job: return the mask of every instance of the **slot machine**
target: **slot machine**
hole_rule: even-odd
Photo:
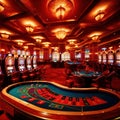
[[[107,54],[105,50],[102,54],[102,63],[106,64],[107,60]]]
[[[33,68],[33,69],[37,69],[37,58],[36,51],[34,51],[32,60]]]
[[[22,72],[26,70],[25,63],[25,59],[23,55],[19,55],[18,58],[18,69],[21,73]]]
[[[29,54],[29,56],[27,56],[26,60],[26,64],[27,70],[32,71],[33,67],[32,69],[32,58]]]
[[[115,57],[116,59],[115,64],[120,67],[120,48],[116,50]]]
[[[110,71],[113,71],[114,67],[113,64],[114,66],[114,51],[113,50],[109,50],[108,53],[108,67]]]
[[[115,69],[118,75],[120,76],[120,48],[118,48],[115,53],[115,68],[117,69]]]
[[[17,61],[16,60],[17,64],[17,68],[20,73],[20,80],[22,81],[26,81],[28,78],[28,70],[26,70],[25,63],[25,59],[24,55],[20,54],[22,55],[19,55]]]
[[[108,50],[108,64],[113,65],[114,61],[114,53],[111,49],[109,52]]]
[[[2,71],[2,55],[0,53],[0,91],[3,87],[5,77]]]
[[[13,54],[10,53],[9,52],[5,58],[5,64],[4,62],[5,66],[5,71],[6,75],[8,78],[8,84],[12,83],[19,82],[19,73],[20,72],[16,71],[15,64],[15,59]]]
[[[32,66],[32,56],[30,56],[29,52],[26,58],[26,67],[29,73],[29,79],[31,80],[35,78],[35,72]]]
[[[13,54],[11,54],[9,53],[5,59],[5,65],[6,73],[8,76],[15,72],[15,62]]]
[[[102,61],[102,54],[100,52],[98,55],[98,63],[101,63]]]

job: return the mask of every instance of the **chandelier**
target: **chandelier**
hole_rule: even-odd
[[[57,31],[56,33],[56,37],[59,39],[64,39],[66,36],[66,31],[61,29],[62,30]]]
[[[77,40],[75,39],[68,39],[70,40],[66,40],[68,41],[70,45],[74,45]]]
[[[56,10],[56,17],[60,19],[64,19],[63,18],[65,14],[65,8],[61,6],[59,6]]]
[[[98,40],[99,35],[98,37],[98,35],[94,35],[93,37],[92,35],[92,40],[95,40],[93,41]]]
[[[42,41],[40,38],[36,38],[36,42],[39,43],[43,42]]]
[[[27,33],[28,32],[30,33],[33,32],[33,30],[34,30],[32,26],[26,26]]]
[[[9,38],[9,34],[7,33],[1,33],[1,37],[5,39],[8,39]]]
[[[95,20],[98,21],[102,20],[104,16],[104,12],[100,10],[99,10],[97,15],[95,16]]]
[[[64,17],[65,16],[70,13],[71,10],[72,12],[73,6],[73,1],[69,0],[49,0],[48,4],[48,8],[53,15],[54,15],[59,19],[63,19]]]

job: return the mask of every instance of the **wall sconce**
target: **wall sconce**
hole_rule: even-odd
[[[26,28],[27,32],[29,32],[30,33],[34,31],[33,27],[29,25],[30,26],[26,26]]]
[[[9,38],[9,34],[5,33],[1,33],[1,37],[5,39],[8,39]]]
[[[105,15],[103,11],[99,10],[97,15],[95,16],[95,20],[98,21],[102,20],[104,16]]]

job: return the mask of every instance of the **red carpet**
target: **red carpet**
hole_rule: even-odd
[[[46,66],[45,74],[42,76],[42,80],[50,81],[59,83],[60,84],[65,85],[66,78],[65,69],[63,68],[52,68],[48,65],[49,66]]]

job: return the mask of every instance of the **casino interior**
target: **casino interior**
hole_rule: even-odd
[[[120,0],[0,0],[0,120],[18,120],[22,119],[29,120],[95,120],[120,120]]]

